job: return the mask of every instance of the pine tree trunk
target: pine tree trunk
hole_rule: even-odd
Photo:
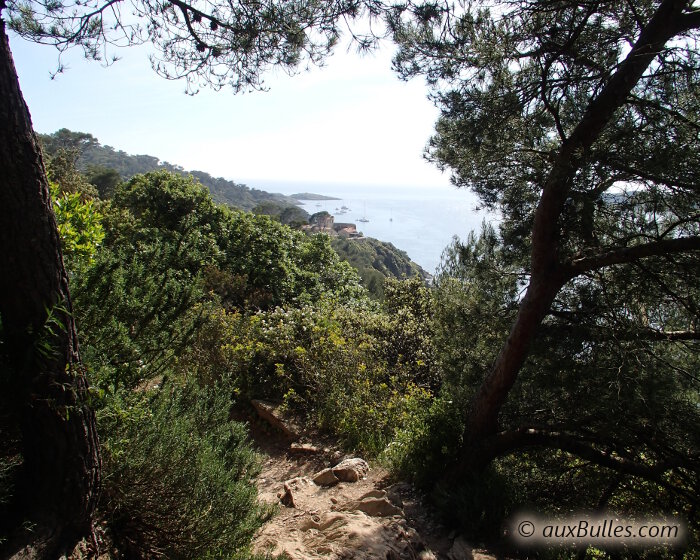
[[[570,187],[571,180],[581,164],[582,156],[594,143],[657,55],[671,38],[683,28],[678,26],[679,18],[688,4],[687,0],[663,0],[647,25],[642,31],[630,52],[595,98],[591,100],[581,120],[561,147],[544,184],[534,219],[532,237],[530,282],[509,335],[494,363],[477,392],[467,415],[463,449],[459,464],[455,470],[457,475],[477,471],[487,465],[494,457],[487,441],[499,431],[498,417],[528,355],[537,330],[559,291],[567,281],[577,274],[565,263],[560,262],[561,235],[559,221]]]
[[[15,499],[19,505],[18,516],[36,525],[24,554],[40,558],[56,558],[59,552],[72,547],[80,537],[89,534],[99,486],[100,462],[94,414],[84,402],[87,386],[80,368],[75,323],[72,316],[68,285],[42,156],[19,85],[5,29],[4,21],[0,20],[0,317],[10,372],[5,378],[9,386],[1,390],[11,392],[21,433],[23,462]],[[5,8],[4,0],[0,0],[0,11]]]
[[[489,373],[484,380],[473,400],[467,419],[467,429],[465,441],[479,441],[495,434],[498,429],[498,415],[515,381],[520,370],[528,355],[537,330],[565,280],[557,269],[555,258],[550,258],[550,273],[533,277],[522,302],[515,322]]]

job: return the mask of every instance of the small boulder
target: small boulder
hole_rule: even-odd
[[[359,498],[360,501],[365,499],[368,498],[383,498],[387,496],[387,492],[383,490],[378,489],[374,489],[366,493]]]
[[[380,498],[370,497],[355,502],[351,502],[345,509],[352,511],[361,511],[370,516],[371,517],[386,517],[398,515],[403,515],[402,510],[395,506],[385,497]]]
[[[314,483],[320,486],[331,486],[337,484],[339,481],[338,477],[334,474],[333,469],[327,468],[319,472],[314,475],[312,479]]]
[[[292,440],[299,440],[299,430],[292,423],[289,419],[285,418],[281,410],[281,405],[261,400],[252,399],[251,404],[259,416],[266,421],[272,426],[283,433],[288,438]]]
[[[391,502],[398,506],[403,508],[404,504],[404,497],[410,497],[414,492],[410,484],[403,482],[393,484],[386,488],[387,496]]]
[[[294,497],[291,488],[286,482],[284,485],[284,495],[280,498],[281,503],[287,507],[296,508]]]
[[[338,480],[345,482],[356,482],[364,477],[368,474],[369,468],[367,462],[359,458],[350,458],[341,462],[332,468],[333,474],[336,476]]]
[[[312,455],[321,453],[323,450],[317,447],[312,444],[306,443],[300,443],[294,442],[290,444],[289,453],[293,455]]]

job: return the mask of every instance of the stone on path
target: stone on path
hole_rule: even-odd
[[[340,481],[333,472],[332,468],[327,468],[320,471],[313,476],[312,479],[314,483],[320,486],[331,486],[336,484]]]
[[[386,496],[383,497],[367,497],[358,501],[353,501],[345,505],[342,509],[346,511],[360,511],[371,517],[378,517],[403,516],[402,510],[391,503]]]
[[[259,416],[275,428],[279,430],[288,438],[294,440],[299,439],[299,430],[294,426],[290,420],[284,418],[284,414],[280,412],[280,405],[266,401],[255,399],[251,399],[251,404]]]
[[[369,471],[369,465],[363,459],[357,458],[349,458],[341,462],[332,468],[333,473],[340,481],[347,482],[357,482],[366,476]]]

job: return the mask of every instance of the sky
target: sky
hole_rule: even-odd
[[[11,33],[10,40],[23,94],[30,110],[36,132],[51,133],[61,128],[93,134],[101,143],[134,154],[148,154],[191,170],[197,169],[263,189],[266,183],[296,182],[394,186],[446,187],[450,179],[423,159],[423,150],[433,130],[438,111],[427,98],[428,90],[421,78],[402,83],[391,70],[392,45],[388,44],[378,52],[362,56],[341,47],[323,67],[290,77],[280,71],[266,76],[269,91],[234,95],[230,90],[203,90],[195,96],[186,95],[184,81],[168,81],[152,72],[144,46],[119,50],[120,61],[107,68],[83,58],[77,49],[62,59],[68,70],[51,80],[51,73],[57,68],[57,51],[51,47],[32,44]]]

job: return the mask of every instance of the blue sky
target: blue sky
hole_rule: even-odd
[[[50,74],[57,66],[57,53],[52,47],[33,45],[12,34],[10,39],[21,86],[37,132],[49,133],[63,127],[94,134],[102,143],[136,154],[149,154],[189,169],[198,169],[264,189],[266,182],[292,181],[312,184],[333,183],[415,186],[447,186],[449,177],[422,159],[423,149],[432,131],[438,113],[426,96],[427,90],[421,79],[403,83],[391,72],[391,44],[373,54],[360,56],[341,47],[325,66],[291,77],[279,71],[266,77],[270,91],[233,95],[228,89],[217,92],[204,90],[194,97],[184,94],[185,82],[164,80],[151,71],[145,46],[119,50],[121,60],[109,68],[84,60],[76,49],[63,58],[68,70],[51,81]]]

